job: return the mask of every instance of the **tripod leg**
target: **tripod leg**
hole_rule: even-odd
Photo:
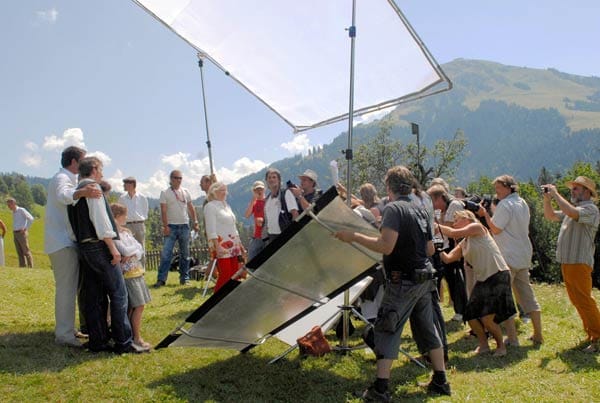
[[[202,297],[205,297],[208,289],[209,283],[212,278],[216,266],[217,260],[213,258],[212,265],[207,278],[205,274],[205,286],[203,292]]]

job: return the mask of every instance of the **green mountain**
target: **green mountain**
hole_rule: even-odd
[[[459,128],[463,131],[468,141],[466,154],[454,178],[449,178],[453,183],[465,185],[483,175],[491,177],[506,173],[513,175],[519,180],[537,179],[541,168],[546,167],[550,172],[561,171],[569,167],[576,161],[600,161],[600,78],[578,76],[560,72],[554,69],[537,69],[509,66],[487,61],[458,59],[441,66],[455,86],[451,91],[397,107],[390,113],[393,123],[392,136],[405,144],[415,141],[415,136],[410,133],[410,121],[420,125],[420,142],[429,147],[439,138],[450,139]],[[307,168],[315,170],[319,175],[321,188],[328,188],[331,184],[329,161],[341,158],[340,150],[346,149],[347,133],[342,133],[315,155],[287,158],[271,164],[282,172],[283,181],[290,180],[297,182],[297,175]],[[238,217],[242,215],[250,196],[250,186],[253,181],[264,177],[264,170],[240,180],[229,186],[230,195],[229,199]],[[354,130],[353,149],[365,142],[378,131],[378,121],[356,126]]]

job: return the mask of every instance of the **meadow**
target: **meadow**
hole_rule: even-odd
[[[7,267],[0,270],[0,400],[9,402],[146,401],[184,402],[359,402],[352,393],[368,385],[374,377],[375,359],[370,351],[362,349],[346,354],[331,353],[321,358],[301,358],[296,350],[275,364],[267,363],[286,349],[286,345],[273,338],[245,354],[227,350],[196,348],[167,348],[140,355],[92,354],[84,350],[57,346],[53,341],[54,282],[51,269],[24,269]],[[545,402],[563,401],[578,402],[600,401],[600,355],[588,355],[582,352],[584,334],[578,317],[568,300],[562,285],[535,285],[542,308],[546,343],[536,348],[526,340],[531,326],[519,323],[521,347],[510,348],[508,356],[501,358],[474,355],[475,340],[466,336],[466,327],[448,321],[450,350],[448,374],[453,390],[453,397],[429,396],[416,383],[429,380],[429,371],[417,366],[401,355],[393,368],[391,382],[394,400],[419,401],[451,401],[498,402],[502,401]],[[142,335],[155,346],[191,312],[203,302],[201,283],[194,281],[190,286],[179,286],[176,276],[170,276],[167,286],[152,292],[153,300],[146,308]],[[409,331],[405,329],[402,347],[412,355],[418,355]],[[333,331],[326,334],[332,346],[338,342]],[[357,330],[349,342],[353,345],[360,342]],[[147,283],[155,281],[155,271],[147,274]],[[444,305],[445,317],[452,317],[451,307]],[[353,322],[360,331],[363,323]]]

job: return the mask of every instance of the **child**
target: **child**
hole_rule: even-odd
[[[145,270],[140,261],[144,252],[143,247],[133,236],[130,230],[126,228],[127,211],[127,207],[118,203],[113,203],[110,207],[118,228],[119,236],[120,240],[113,240],[116,246],[122,256],[121,267],[127,288],[129,303],[128,314],[132,328],[133,338],[133,343],[138,347],[147,351],[151,348],[151,345],[143,340],[140,335],[142,315],[145,304],[151,301],[151,298],[149,290],[144,279],[144,274]]]

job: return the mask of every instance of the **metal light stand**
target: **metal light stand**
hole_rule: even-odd
[[[351,164],[353,157],[352,145],[353,129],[354,97],[354,72],[355,50],[356,26],[355,27],[356,17],[356,0],[352,0],[352,25],[347,29],[351,44],[350,59],[349,107],[348,128],[347,148],[344,152],[345,158],[347,162],[346,183],[346,201],[349,208],[351,208]],[[344,303],[340,308],[342,311],[342,336],[341,345],[334,348],[334,350],[342,353],[346,353],[352,349],[348,345],[350,313],[353,307],[350,303],[350,290],[344,290]]]
[[[206,136],[207,140],[206,143],[208,151],[209,160],[211,177],[214,173],[213,160],[212,155],[211,140],[210,142],[209,128],[207,114],[206,99],[204,86],[203,65],[203,61],[204,55],[198,51],[197,57],[198,55],[198,65],[200,69],[201,77],[201,84],[203,105],[205,121],[206,132]]]

